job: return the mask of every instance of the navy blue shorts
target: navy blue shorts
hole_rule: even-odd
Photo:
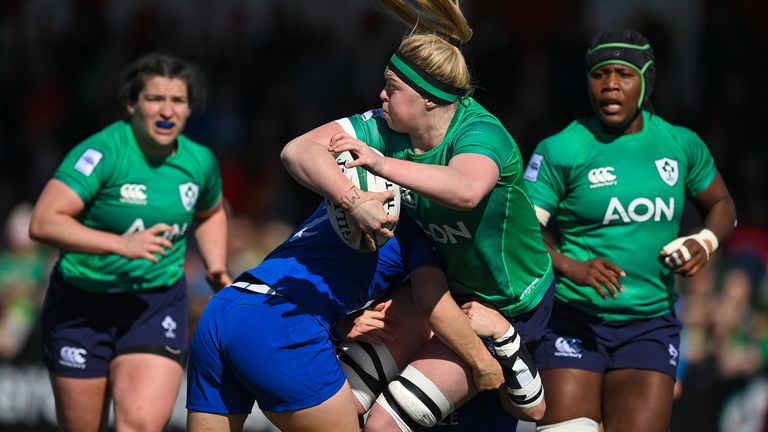
[[[473,432],[477,431],[492,432],[513,432],[517,429],[518,420],[503,408],[499,399],[499,393],[495,391],[486,391],[477,394],[474,398],[455,410],[430,430],[441,432]]]
[[[660,317],[622,321],[610,321],[599,319],[564,303],[555,300],[553,313],[544,339],[532,353],[535,363],[540,370],[556,368],[572,368],[602,373],[615,369],[642,369],[658,371],[675,378],[679,355],[680,332],[682,325],[673,311]]]
[[[56,267],[52,273],[42,312],[43,361],[51,372],[59,376],[85,378],[107,376],[110,362],[118,355],[129,353],[152,353],[168,357],[184,365],[188,339],[187,285],[184,277],[169,287],[145,292],[116,293],[106,294],[83,291],[63,281],[60,273]]]
[[[317,319],[283,296],[262,294],[230,286],[219,291],[208,303],[197,325],[192,340],[187,373],[187,408],[194,411],[222,414],[249,414],[255,400],[261,410],[278,412],[300,410],[320,404],[338,392],[346,380],[336,355],[329,331]]]
[[[554,278],[541,300],[534,308],[526,312],[511,318],[506,317],[520,335],[522,339],[527,345],[534,344],[543,338],[553,310],[555,287],[556,280]],[[476,299],[470,295],[460,294],[452,294],[459,307],[468,302]],[[493,343],[489,338],[481,338],[486,339],[486,343]]]

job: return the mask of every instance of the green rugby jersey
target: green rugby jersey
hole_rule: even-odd
[[[620,280],[625,290],[615,298],[602,299],[592,287],[579,286],[564,277],[558,277],[556,296],[560,300],[599,318],[616,321],[660,316],[670,311],[678,297],[674,289],[674,273],[656,259],[663,245],[677,238],[686,195],[694,196],[702,192],[714,178],[716,171],[711,155],[701,139],[688,129],[670,124],[654,114],[643,112],[644,128],[638,133],[617,137],[605,135],[596,116],[579,118],[557,134],[542,141],[532,155],[525,176],[531,198],[535,205],[557,216],[562,236],[561,252],[574,259],[582,261],[601,256],[615,263],[628,274]]]
[[[85,204],[84,211],[76,218],[85,225],[98,230],[124,235],[147,229],[161,222],[174,227],[166,236],[175,246],[165,257],[157,255],[160,260],[157,264],[145,259],[130,259],[114,254],[102,255],[79,253],[62,250],[59,267],[65,281],[81,289],[94,292],[140,291],[170,285],[182,276],[187,233],[191,226],[195,212],[208,210],[216,204],[221,196],[222,184],[217,162],[209,149],[190,140],[181,134],[178,138],[178,148],[173,156],[155,157],[143,154],[138,144],[128,121],[118,121],[83,141],[70,151],[54,174],[54,178],[63,182],[75,191]]]
[[[533,207],[527,196],[522,176],[522,160],[515,142],[498,120],[472,98],[460,102],[441,144],[426,153],[414,155],[408,135],[390,130],[380,109],[347,118],[354,128],[353,135],[388,156],[423,164],[447,165],[451,158],[461,153],[477,153],[491,158],[498,166],[500,177],[492,191],[473,210],[461,211],[448,208],[410,191],[403,191],[401,205],[416,220],[446,261],[447,274],[450,288],[454,292],[478,296],[496,305],[504,315],[513,316],[527,311],[538,305],[553,277],[551,259],[545,248]]]

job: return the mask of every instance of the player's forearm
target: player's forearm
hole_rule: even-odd
[[[219,208],[199,223],[194,233],[195,237],[201,257],[206,267],[210,271],[222,271],[226,272],[227,266],[227,246],[228,224],[226,213],[222,205]]]
[[[323,146],[307,137],[303,136],[290,141],[281,152],[281,159],[287,170],[294,179],[305,187],[324,197],[336,201],[352,187],[352,183],[342,174],[331,153],[327,150],[327,146]]]
[[[736,225],[737,219],[735,204],[729,195],[715,203],[709,210],[704,219],[704,224],[706,228],[713,232],[719,241],[726,239],[733,231]]]
[[[487,349],[471,327],[469,321],[450,295],[444,275],[438,268],[424,267],[416,270],[412,276],[412,290],[415,302],[418,307],[427,317],[433,331],[440,339],[469,365],[474,368],[478,368],[486,362],[494,361]]]
[[[552,259],[553,267],[556,273],[560,275],[566,275],[569,273],[568,271],[571,265],[574,260],[571,258],[557,251],[557,249],[545,240],[544,244]]]
[[[495,361],[481,340],[471,328],[467,319],[450,296],[446,294],[438,303],[429,317],[430,324],[435,334],[465,362],[474,369],[480,369],[489,362]]]
[[[414,191],[420,195],[444,206],[458,210],[471,210],[484,198],[487,192],[473,187],[471,182],[458,170],[449,166],[426,164],[420,164],[408,161],[391,158],[386,158],[386,162],[380,175],[385,178],[401,186]]]
[[[30,223],[30,236],[34,239],[64,250],[81,253],[100,254],[122,254],[126,246],[126,241],[124,237],[116,234],[90,228],[68,215],[51,212],[46,214],[36,214]]]

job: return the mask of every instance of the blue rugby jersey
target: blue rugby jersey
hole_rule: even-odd
[[[407,215],[401,213],[394,237],[374,252],[368,253],[357,252],[342,242],[332,228],[324,203],[293,232],[289,238],[276,248],[256,267],[246,272],[288,297],[319,319],[322,324],[329,328],[332,323],[348,314],[366,307],[376,299],[385,295],[388,289],[396,287],[405,280],[413,269],[423,265],[443,267],[441,259],[421,230]]]

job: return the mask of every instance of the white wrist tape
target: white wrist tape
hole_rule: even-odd
[[[662,248],[668,255],[664,260],[666,265],[671,268],[679,267],[691,259],[690,251],[684,246],[684,242],[690,239],[694,240],[700,244],[705,251],[708,262],[710,256],[718,247],[719,243],[714,233],[710,230],[705,228],[698,233],[690,236],[680,237],[667,244]],[[703,240],[708,240],[713,248],[710,250],[708,244]],[[682,261],[676,252],[679,251],[682,256]]]
[[[494,340],[494,346],[496,354],[504,358],[512,357],[519,349],[522,342],[520,337],[515,331],[514,327],[510,324],[508,331],[501,337]]]

